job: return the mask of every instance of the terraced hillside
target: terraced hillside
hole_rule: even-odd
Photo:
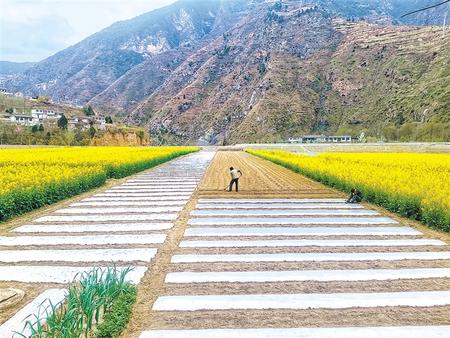
[[[384,134],[386,138],[397,139],[415,136],[417,140],[424,139],[429,133],[434,131],[436,140],[448,140],[448,135],[443,129],[449,122],[448,110],[450,78],[450,68],[447,64],[450,48],[450,35],[442,33],[442,29],[435,27],[414,28],[396,27],[385,27],[362,24],[355,25],[336,21],[336,29],[344,33],[345,38],[334,54],[330,64],[326,69],[326,82],[332,87],[328,93],[325,108],[322,112],[322,121],[341,129],[360,130],[364,128]],[[397,135],[390,134],[396,129]]]

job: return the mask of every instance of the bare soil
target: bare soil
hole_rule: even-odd
[[[176,254],[243,254],[247,253],[251,254],[262,253],[301,253],[324,252],[404,252],[421,251],[428,252],[449,251],[450,249],[448,246],[426,246],[382,247],[316,247],[313,246],[309,247],[257,247],[239,248],[235,247],[225,248],[179,248]]]
[[[418,268],[450,268],[450,260],[435,260],[431,261],[417,260],[402,260],[398,261],[359,261],[319,262],[282,262],[242,263],[238,262],[222,263],[208,263],[172,264],[170,267],[170,272],[178,272],[189,271],[193,272],[222,271],[272,271],[295,270],[309,270],[332,269],[338,270],[343,269],[400,269],[405,268],[409,269]]]
[[[257,196],[271,197],[290,196],[309,196],[316,195],[322,197],[341,197],[342,195],[318,183],[282,167],[244,152],[226,151],[218,151],[208,169],[200,186],[200,193],[202,198],[207,197],[243,197],[246,195],[257,199]],[[228,185],[230,180],[229,167],[232,166],[242,171],[243,175],[239,181],[239,193],[233,192],[229,193],[224,190]]]
[[[433,279],[423,279],[411,280],[411,279],[384,281],[335,282],[318,282],[314,281],[298,282],[275,282],[253,283],[204,283],[182,284],[169,284],[167,289],[165,295],[217,295],[252,294],[284,294],[307,293],[328,293],[389,292],[424,291],[447,291],[450,287],[450,278],[437,278]]]
[[[355,308],[334,310],[314,309],[291,311],[293,310],[264,310],[230,311],[204,311],[182,312],[155,312],[151,319],[146,321],[146,329],[172,329],[233,328],[271,328],[322,327],[374,326],[384,326],[419,325],[450,325],[450,306],[440,306],[431,308],[413,307]]]

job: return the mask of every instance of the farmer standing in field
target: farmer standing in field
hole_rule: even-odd
[[[238,191],[238,183],[239,179],[242,175],[242,172],[238,169],[236,169],[232,167],[230,167],[230,172],[231,180],[229,186],[228,191],[231,192],[233,188],[233,184],[235,184],[235,189],[237,193]]]

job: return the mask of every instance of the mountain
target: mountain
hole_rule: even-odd
[[[8,90],[51,95],[57,101],[93,105],[95,109],[112,112],[129,122],[147,126],[156,140],[162,143],[223,143],[265,141],[275,141],[303,133],[318,132],[366,132],[370,135],[379,135],[386,128],[400,129],[406,123],[449,123],[449,117],[449,33],[442,35],[442,29],[425,25],[440,24],[446,12],[441,9],[402,18],[405,12],[429,4],[427,0],[318,0],[305,1],[183,0],[174,4],[116,24],[41,62],[6,82]]]
[[[22,73],[33,66],[36,63],[32,62],[18,62],[0,61],[0,76],[2,76],[13,75]]]
[[[52,96],[55,101],[77,104],[84,104],[107,88],[124,74],[145,61],[153,68],[154,58],[163,62],[163,69],[167,67],[169,72],[176,64],[177,60],[172,60],[170,51],[175,49],[188,50],[195,50],[206,36],[214,36],[217,30],[226,30],[228,26],[233,24],[235,14],[231,11],[238,10],[238,6],[234,6],[235,1],[230,1],[225,5],[219,1],[183,0],[174,4],[142,15],[130,20],[119,22],[56,54],[40,62],[30,69],[5,83],[8,89],[14,91],[20,91],[31,94],[44,94]],[[219,14],[227,8],[225,17]]]
[[[360,22],[354,23],[331,17],[318,8],[293,6],[279,11],[263,7],[258,11],[253,11],[251,18],[244,18],[226,37],[218,39],[183,63],[157,90],[130,115],[133,122],[149,121],[152,134],[167,142],[180,142],[223,143],[277,141],[293,136],[313,132],[344,132],[353,134],[366,130],[372,135],[380,134],[383,128],[395,124],[402,119],[406,122],[449,122],[450,79],[448,75],[449,37],[443,38],[439,28],[421,28],[402,26],[379,26]]]

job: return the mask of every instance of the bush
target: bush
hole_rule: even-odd
[[[113,338],[119,336],[126,326],[129,320],[132,310],[133,305],[136,300],[136,287],[131,286],[118,296],[113,302],[110,308],[105,315],[102,323],[98,327],[95,334],[97,338]]]

